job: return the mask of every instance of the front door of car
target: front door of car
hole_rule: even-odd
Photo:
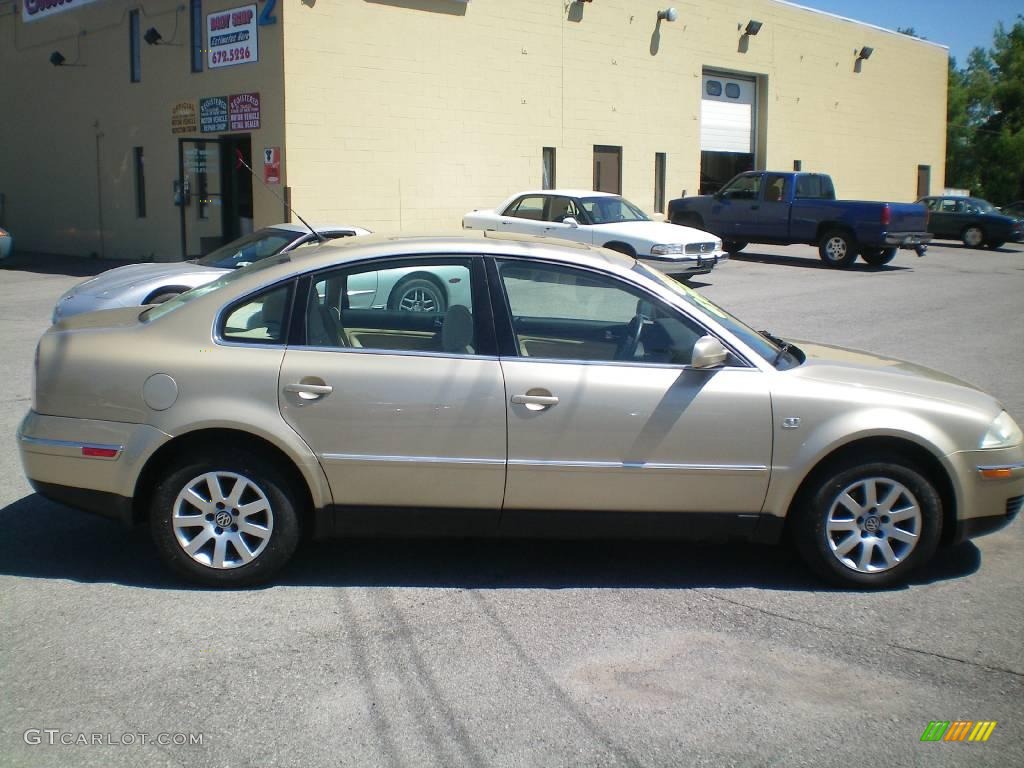
[[[760,195],[762,178],[759,174],[738,177],[716,194],[711,210],[711,220],[705,224],[711,227],[713,232],[724,238],[745,239],[753,235],[751,229],[756,229],[756,225],[751,224],[760,210],[762,203]]]
[[[485,511],[500,509],[504,488],[506,454],[504,384],[495,354],[480,261],[463,257],[425,259],[362,264],[315,275],[300,286],[293,322],[297,332],[287,350],[280,372],[279,401],[282,416],[315,452],[329,480],[335,503],[344,507],[421,508],[481,510],[481,517],[496,519]],[[366,298],[371,286],[377,298]]]
[[[575,199],[563,196],[552,196],[549,200],[544,227],[540,234],[559,239],[589,244],[593,244],[593,231],[592,227],[585,225],[587,215],[581,211]]]
[[[718,370],[698,371],[688,367],[694,343],[706,333],[698,323],[660,301],[610,277],[579,269],[511,261],[497,262],[497,279],[509,304],[510,340],[501,361],[508,395],[508,469],[505,510],[589,510],[615,512],[672,512],[757,513],[767,490],[772,443],[771,408],[766,374],[734,357]]]

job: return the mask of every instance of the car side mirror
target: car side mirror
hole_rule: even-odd
[[[571,216],[566,216],[561,222],[573,228],[579,228],[579,223],[576,218]]]
[[[697,340],[692,351],[690,367],[694,369],[704,370],[720,367],[724,364],[728,356],[728,352],[717,338],[709,335],[705,335]]]

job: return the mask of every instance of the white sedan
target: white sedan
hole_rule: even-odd
[[[542,190],[522,192],[512,196],[493,210],[474,210],[463,217],[463,228],[538,235],[601,246],[624,253],[665,273],[685,278],[708,273],[720,262],[728,258],[722,247],[721,239],[710,233],[689,227],[653,221],[639,208],[621,196],[602,192],[573,190]]]

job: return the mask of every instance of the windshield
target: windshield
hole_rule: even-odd
[[[229,272],[224,274],[216,280],[180,294],[164,303],[150,307],[140,315],[140,321],[147,323],[152,322],[203,296],[223,288],[243,276],[290,261],[291,257],[290,253],[283,253],[271,258],[265,258],[247,267]]]
[[[769,363],[778,367],[788,367],[801,361],[794,355],[780,355],[782,347],[759,332],[754,330],[732,315],[697,292],[657,270],[648,267],[638,262],[632,269],[671,290],[675,295],[703,313],[711,315],[721,324]],[[784,366],[778,366],[779,362],[789,363]]]
[[[599,196],[601,197],[581,198],[579,204],[587,214],[593,224],[599,224],[639,221],[648,221],[646,214],[636,206],[624,198],[615,196]]]
[[[229,269],[236,269],[261,260],[280,252],[284,248],[303,234],[301,233],[269,228],[264,228],[230,242],[194,262],[201,266]]]

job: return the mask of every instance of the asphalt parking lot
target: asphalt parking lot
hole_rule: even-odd
[[[634,543],[406,542],[331,542],[306,545],[273,587],[242,591],[183,590],[156,562],[147,535],[61,507],[33,495],[21,472],[13,435],[30,402],[33,344],[47,325],[54,300],[90,267],[47,264],[0,270],[0,436],[0,637],[0,766],[641,766],[1024,765],[1024,523],[944,552],[906,588],[870,594],[823,589],[785,548]],[[923,260],[903,252],[886,268],[825,269],[809,247],[753,247],[696,284],[705,294],[752,324],[780,335],[862,348],[939,368],[992,392],[1024,424],[1024,245],[993,252],[935,246]],[[922,731],[933,720],[997,721],[986,743],[921,743]]]

